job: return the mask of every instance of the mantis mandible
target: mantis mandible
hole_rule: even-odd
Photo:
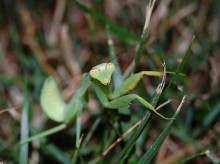
[[[123,107],[127,107],[133,100],[137,100],[146,107],[153,112],[164,119],[168,120],[173,118],[167,118],[160,114],[156,110],[152,105],[137,94],[128,94],[129,91],[133,90],[141,79],[145,76],[162,76],[166,72],[148,71],[143,71],[132,75],[125,80],[117,89],[112,92],[109,91],[108,85],[111,81],[111,77],[115,69],[115,65],[112,63],[102,63],[92,68],[89,73],[83,78],[83,83],[79,89],[78,89],[73,97],[69,103],[65,103],[62,98],[59,91],[57,84],[53,78],[49,77],[45,82],[42,90],[40,99],[42,108],[49,118],[57,122],[61,122],[68,123],[76,116],[78,112],[82,111],[83,108],[86,103],[85,94],[90,85],[92,85],[97,96],[99,100],[103,106],[109,109],[118,109]]]

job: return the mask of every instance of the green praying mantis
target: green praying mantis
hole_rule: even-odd
[[[71,121],[76,119],[76,148],[79,148],[80,142],[80,119],[83,109],[88,102],[87,92],[89,87],[93,86],[95,92],[99,100],[104,107],[110,109],[119,109],[124,107],[128,107],[133,100],[137,100],[152,112],[164,119],[169,120],[174,119],[165,117],[156,111],[153,105],[152,105],[143,98],[136,94],[129,94],[129,91],[133,90],[141,79],[145,76],[163,76],[163,84],[164,82],[166,73],[173,73],[171,72],[166,72],[166,67],[164,63],[164,72],[152,71],[142,71],[138,73],[133,74],[124,81],[113,91],[110,90],[109,84],[111,81],[112,76],[115,70],[115,65],[112,63],[104,63],[96,66],[91,69],[89,73],[85,73],[83,77],[83,82],[69,102],[70,103],[66,103],[63,99],[59,90],[58,85],[55,80],[52,76],[47,78],[43,85],[40,97],[40,103],[43,110],[50,119],[61,124],[55,127],[42,132],[20,142],[20,145],[22,145],[33,140],[42,138],[62,130],[66,128]]]
[[[78,89],[73,97],[69,103],[65,103],[59,91],[58,86],[54,78],[50,77],[45,81],[41,94],[40,101],[42,108],[49,118],[57,122],[69,123],[72,120],[82,111],[87,102],[85,95],[90,85],[92,85],[97,96],[102,105],[106,108],[111,109],[118,109],[129,106],[129,105],[133,100],[137,100],[147,108],[156,114],[164,119],[168,120],[173,118],[167,118],[157,112],[155,108],[148,102],[143,98],[136,94],[127,94],[132,90],[133,90],[141,79],[145,76],[163,76],[166,71],[162,72],[152,71],[144,71],[137,73],[133,74],[129,77],[115,90],[111,92],[108,86],[111,81],[112,73],[113,75],[116,66],[112,63],[102,63],[92,68],[89,73],[86,74],[83,79],[83,83],[79,89]]]

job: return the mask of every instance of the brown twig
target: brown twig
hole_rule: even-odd
[[[139,121],[131,127],[124,133],[114,142],[103,152],[101,153],[99,157],[97,157],[95,161],[97,161],[95,163],[108,154],[108,152],[109,152],[119,143],[130,133],[139,125],[141,125],[139,124],[143,121],[141,120]]]
[[[168,99],[167,101],[159,105],[156,109],[157,110],[161,109],[163,107],[168,104],[172,101],[172,99]]]
[[[69,71],[70,71],[72,77],[76,76],[77,74],[81,74],[81,69],[79,64],[77,60],[74,58],[73,49],[71,45],[71,40],[68,33],[68,26],[65,24],[64,24],[61,29],[61,35],[60,33],[61,40],[61,44],[63,51],[64,62],[65,62],[67,66]],[[81,76],[77,76],[77,78],[73,79],[76,81],[77,85],[81,84],[82,78],[81,80]]]

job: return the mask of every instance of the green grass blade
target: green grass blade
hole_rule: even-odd
[[[176,77],[180,74],[183,69],[183,68],[185,65],[190,53],[189,53],[191,49],[193,41],[194,41],[195,37],[194,35],[192,39],[193,40],[191,40],[187,49],[185,53],[181,63],[178,67],[175,73],[170,81],[168,85],[163,93],[164,96],[168,91]]]
[[[148,30],[144,29],[143,29],[140,40],[138,44],[137,51],[135,57],[135,64],[133,70],[135,70],[135,69],[138,64],[140,60],[141,56],[143,53],[144,48],[147,41]]]
[[[51,143],[47,138],[44,138],[40,140],[41,147],[40,145],[40,147],[42,151],[41,150],[41,154],[43,154],[47,156],[49,156],[56,160],[60,163],[65,164],[70,164],[71,162],[72,161],[68,158],[66,156],[62,150],[58,148],[55,144]],[[37,130],[33,127],[30,127],[30,131],[32,135],[34,135],[40,132],[38,131],[40,130]]]
[[[109,25],[109,27],[110,31],[111,31],[122,40],[128,43],[133,45],[137,42],[137,38],[135,36],[125,29],[120,27],[120,26],[106,18],[106,17],[92,9],[86,6],[77,0],[75,1],[79,8],[83,10],[85,12],[89,14],[99,23],[104,26]]]
[[[28,127],[29,123],[28,123],[29,107],[28,92],[26,87],[25,86],[24,97],[24,102],[22,110],[21,119],[21,130],[20,135],[21,135],[20,137],[21,141],[27,139],[29,135],[29,125]],[[28,163],[28,144],[27,144],[20,146],[20,152],[19,163],[21,164]]]
[[[43,146],[43,151],[48,154],[49,152],[53,157],[54,158],[58,161],[63,164],[70,164],[71,162],[71,160],[70,160],[64,156],[63,150],[62,152],[60,149],[59,149],[53,144],[50,143]]]
[[[219,161],[215,156],[213,153],[214,151],[218,151],[220,148],[219,146],[207,146],[205,147],[204,147],[196,152],[192,154],[187,155],[182,158],[181,159],[181,160],[176,161],[176,163],[181,164],[190,163],[190,161],[197,158],[198,157],[206,155],[212,162],[214,164],[218,164],[219,162]]]
[[[114,45],[111,35],[109,28],[109,26],[107,26],[106,29],[107,29],[108,45],[109,54],[109,58],[112,59],[112,63],[114,63],[116,67],[113,75],[114,88],[117,89],[120,84],[122,83],[123,79],[121,71],[119,65],[116,55],[114,47]]]
[[[79,115],[79,112],[78,115],[76,119],[76,149],[75,149],[72,161],[72,163],[76,163],[77,159],[77,158],[79,154],[80,148],[79,150],[80,146],[80,141],[81,127],[81,111]]]
[[[81,127],[81,111],[80,114],[77,116],[76,121],[76,148],[78,149],[80,146],[80,141]]]
[[[145,114],[144,120],[142,122],[139,127],[132,136],[128,143],[127,143],[125,147],[120,154],[118,160],[120,162],[116,162],[122,164],[128,156],[131,151],[134,147],[137,140],[150,120],[150,119],[152,115],[153,114],[149,111],[146,111]]]
[[[66,128],[68,126],[65,124],[61,124],[55,127],[40,133],[29,138],[21,141],[19,144],[22,145],[32,141],[38,139],[45,137],[60,131]]]
[[[143,164],[150,163],[153,158],[156,154],[159,149],[169,133],[172,126],[182,106],[184,101],[185,101],[185,96],[184,96],[181,103],[175,113],[173,117],[174,119],[169,121],[168,125],[166,127],[157,139],[151,146],[150,148],[143,156],[139,161],[138,164]]]
[[[193,134],[191,135],[195,138],[196,138],[200,135],[203,134],[204,131],[207,130],[207,129],[215,119],[219,116],[220,112],[220,103],[218,103],[211,111],[204,119],[200,126],[196,129],[195,130]]]
[[[83,139],[82,148],[83,148],[87,145],[91,138],[93,134],[97,128],[101,121],[101,118],[100,117],[96,119],[89,131],[85,137],[84,141]]]
[[[209,150],[208,149],[205,153],[209,159],[214,163],[212,164],[218,164],[220,161],[220,160],[215,157],[214,153]],[[220,147],[218,147],[218,151],[220,148]]]

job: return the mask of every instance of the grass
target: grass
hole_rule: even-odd
[[[56,163],[86,163],[90,162],[105,163],[146,163],[150,162],[159,163],[219,163],[219,149],[220,108],[219,99],[220,94],[219,81],[219,45],[220,40],[219,29],[220,7],[218,1],[178,1],[166,3],[162,1],[156,1],[148,27],[145,23],[145,11],[148,1],[110,3],[106,1],[99,3],[92,1],[85,3],[81,1],[33,1],[15,2],[4,0],[0,2],[0,95],[0,162],[13,163],[44,163],[49,161]],[[114,111],[103,108],[94,93],[94,88],[90,87],[86,96],[86,103],[81,116],[67,124],[59,124],[49,119],[43,111],[39,102],[42,85],[47,77],[53,75],[58,83],[65,101],[69,101],[82,84],[82,76],[94,66],[104,62],[113,62],[117,65],[110,87],[116,87],[133,72],[139,72],[144,70],[163,71],[162,64],[165,60],[167,71],[175,72],[174,76],[167,74],[163,92],[158,92],[158,85],[162,86],[160,78],[151,77],[143,78],[133,92],[139,95],[156,107],[171,99],[173,100],[158,111],[166,117],[175,117],[175,120],[165,121],[148,110],[135,100],[129,107]],[[182,106],[181,101],[185,94],[187,98]],[[177,76],[181,72],[186,76]]]

